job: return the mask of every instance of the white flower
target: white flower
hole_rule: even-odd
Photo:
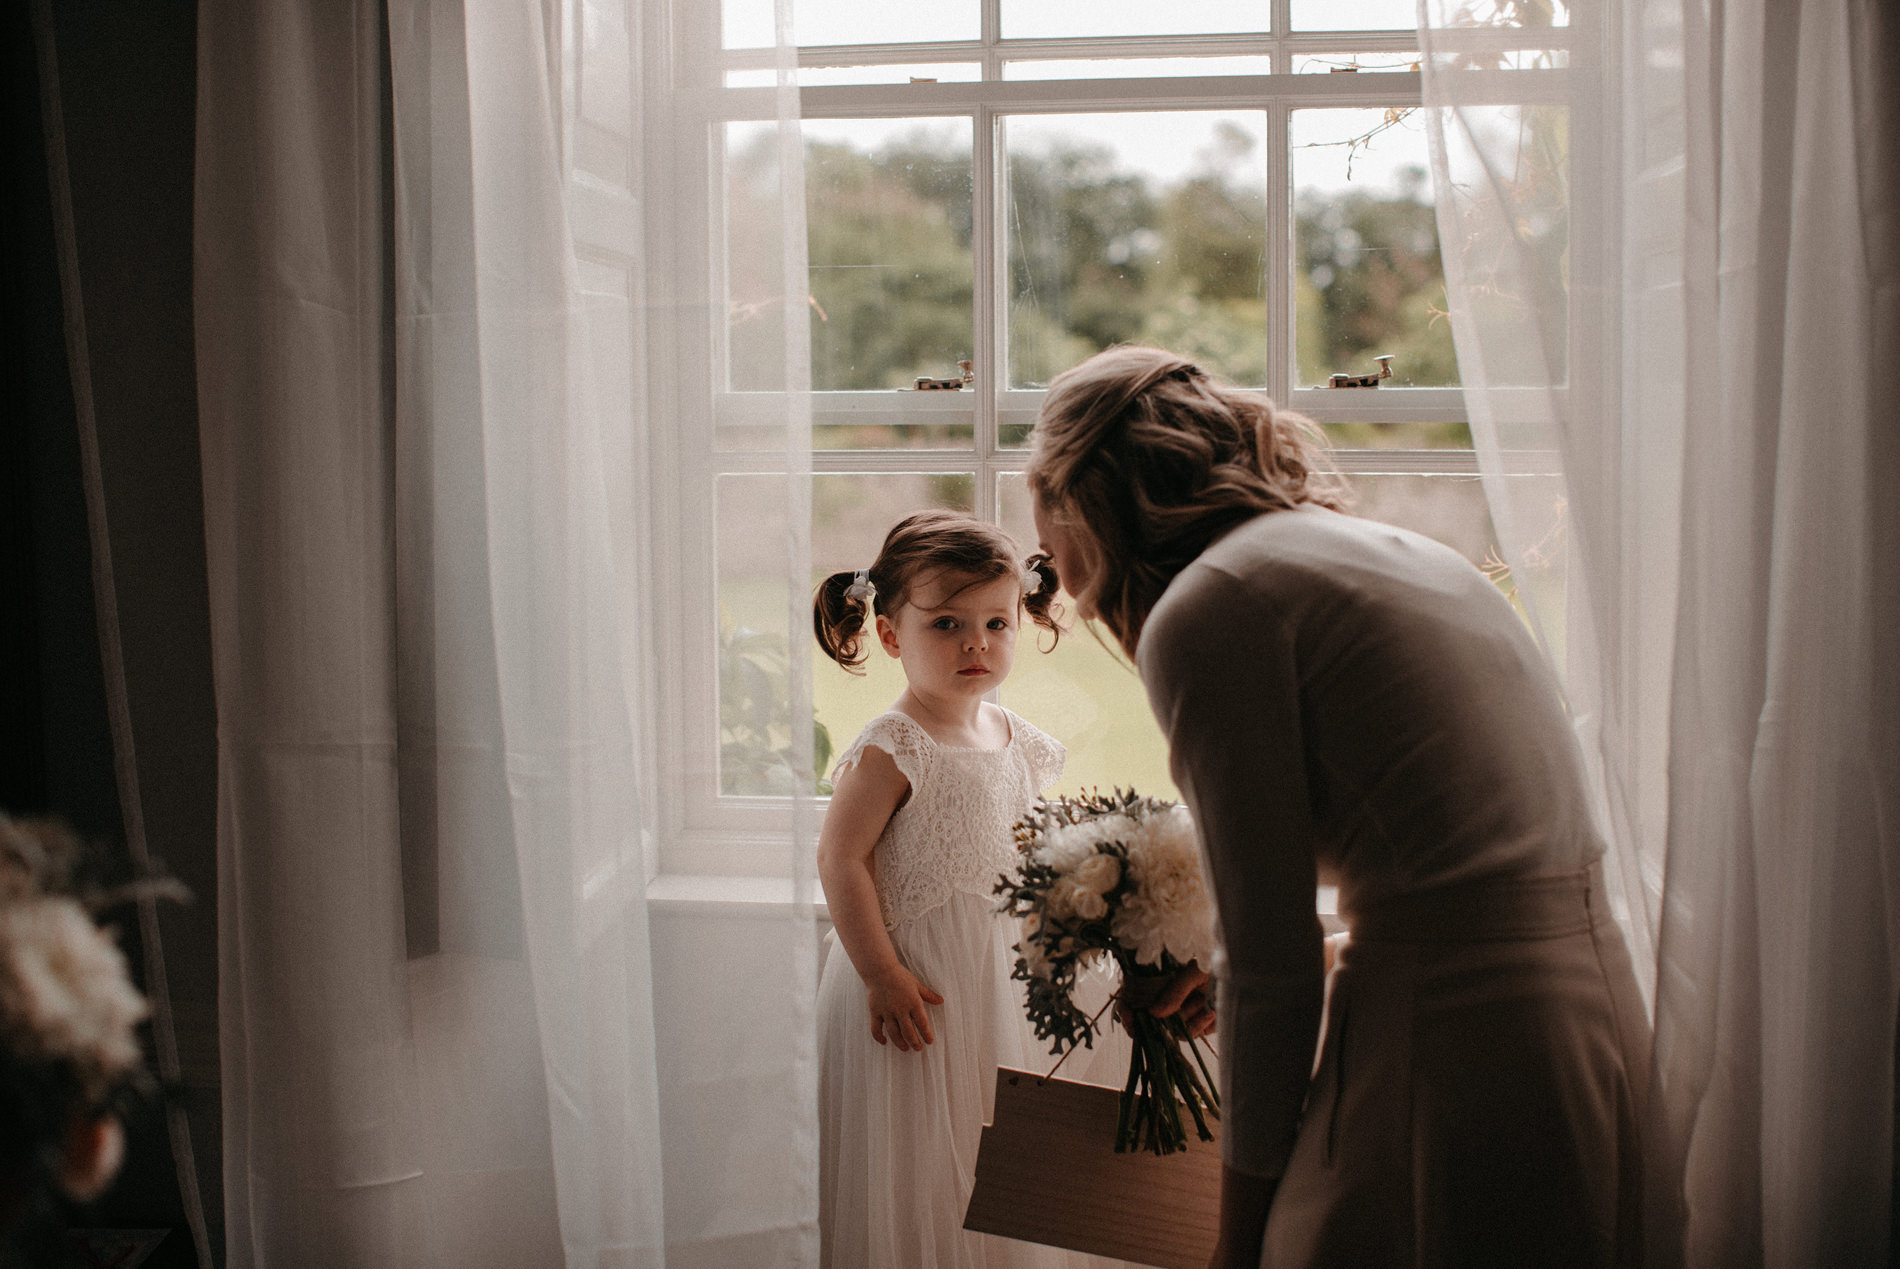
[[[124,958],[108,933],[97,926],[80,904],[64,897],[44,897],[9,903],[0,908],[0,1034],[13,1052],[32,1059],[72,1062],[89,1083],[107,1083],[137,1066],[142,1056],[134,1028],[147,1015],[146,1003],[129,981]]]
[[[1077,877],[1072,875],[1060,879],[1051,890],[1048,905],[1053,914],[1058,908],[1086,920],[1097,920],[1107,914],[1107,904],[1102,894],[1081,884]]]
[[[1213,947],[1213,906],[1201,867],[1200,854],[1191,818],[1179,805],[1149,819],[1127,839],[1131,890],[1111,925],[1118,941],[1135,952],[1137,962],[1158,965],[1164,951],[1181,963],[1210,961]]]
[[[1035,862],[1045,865],[1060,874],[1068,873],[1095,854],[1095,842],[1086,831],[1086,826],[1062,826],[1049,831],[1042,846],[1033,855]]]
[[[1114,889],[1121,879],[1122,867],[1121,861],[1113,855],[1096,854],[1078,864],[1070,876],[1078,886],[1099,895],[1105,895]]]

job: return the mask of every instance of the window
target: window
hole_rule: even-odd
[[[817,575],[869,563],[888,524],[918,506],[955,506],[1004,524],[1028,550],[1035,544],[1022,474],[1029,431],[1050,377],[1098,349],[1127,340],[1170,346],[1324,424],[1359,491],[1361,513],[1424,530],[1483,563],[1494,556],[1446,314],[1410,0],[1073,0],[952,0],[924,7],[857,0],[798,0],[799,66],[810,285],[811,352],[813,566]],[[682,512],[702,517],[710,555],[685,561],[688,574],[716,579],[716,603],[686,627],[678,716],[688,769],[687,823],[713,830],[688,870],[722,871],[721,841],[744,838],[750,802],[785,790],[789,718],[771,703],[790,656],[811,656],[818,729],[839,747],[902,690],[899,669],[875,653],[865,679],[850,678],[817,654],[803,628],[785,632],[784,484],[758,456],[777,442],[783,290],[771,269],[779,155],[771,104],[770,2],[727,0],[679,38],[700,42],[719,78],[691,95],[707,119],[707,257],[675,266],[705,279],[707,330],[682,339],[683,391],[701,393],[711,427],[678,455]],[[1148,792],[1170,792],[1163,749],[1134,674],[1079,626],[1049,656],[1020,655],[1002,698],[1069,745],[1068,787],[1133,783]],[[1563,31],[1544,22],[1493,50],[1511,73],[1547,76],[1561,61]],[[1391,373],[1376,389],[1325,387],[1330,375],[1376,373],[1387,356]],[[961,380],[957,390],[916,390],[917,379]]]

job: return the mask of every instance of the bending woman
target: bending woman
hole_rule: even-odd
[[[1104,351],[1053,382],[1037,426],[1028,476],[1040,538],[1084,614],[1105,624],[1136,664],[1169,747],[1172,774],[1199,826],[1222,929],[1216,966],[1224,1125],[1220,1266],[1399,1265],[1619,1266],[1640,1261],[1641,1123],[1650,1034],[1622,936],[1609,918],[1578,752],[1554,677],[1508,600],[1459,554],[1420,535],[1348,515],[1312,424],[1160,350],[1126,347]],[[1351,933],[1341,957],[1316,1070],[1324,969],[1314,887],[1334,883]]]

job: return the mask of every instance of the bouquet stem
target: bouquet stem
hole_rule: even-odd
[[[1160,1155],[1186,1150],[1188,1138],[1181,1111],[1185,1104],[1201,1141],[1214,1139],[1208,1120],[1218,1120],[1219,1095],[1214,1091],[1197,1041],[1176,1018],[1160,1019],[1142,1010],[1126,1015],[1131,1024],[1132,1053],[1128,1080],[1121,1094],[1115,1151],[1147,1150]]]

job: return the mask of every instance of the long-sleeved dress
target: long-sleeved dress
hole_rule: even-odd
[[[1265,514],[1222,536],[1173,580],[1143,628],[1136,661],[1170,750],[1171,770],[1198,823],[1222,926],[1218,963],[1225,1162],[1240,1173],[1281,1180],[1268,1219],[1263,1265],[1616,1265],[1640,1259],[1641,1121],[1650,1033],[1622,937],[1608,915],[1579,753],[1554,678],[1509,602],[1457,553],[1417,534],[1315,507]],[[1335,979],[1318,1071],[1313,1062],[1322,1001],[1321,938],[1312,901],[1316,883],[1333,882],[1352,934]]]

